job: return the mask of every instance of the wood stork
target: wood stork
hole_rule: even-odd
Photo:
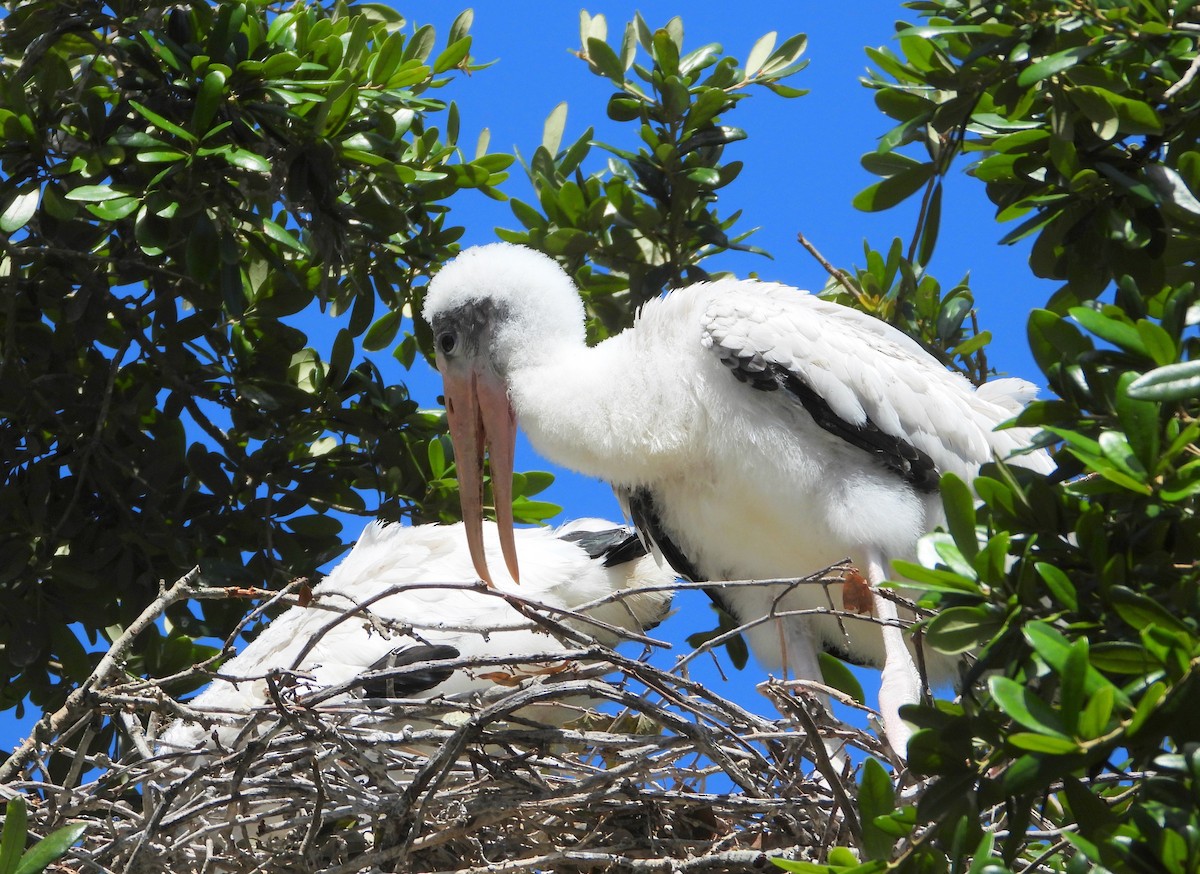
[[[476,692],[494,687],[493,681],[465,668],[439,667],[439,660],[538,655],[568,650],[571,645],[536,627],[505,598],[466,588],[439,588],[437,584],[478,582],[461,524],[406,526],[375,523],[368,525],[352,550],[312,592],[317,606],[294,606],[272,621],[241,653],[220,668],[220,677],[189,703],[192,708],[226,719],[217,736],[225,746],[234,743],[249,713],[269,706],[266,674],[277,669],[299,672],[313,690],[340,686],[369,671],[408,665],[425,665],[388,681],[357,691],[370,697],[421,698]],[[584,519],[554,529],[521,529],[517,534],[527,570],[521,585],[499,575],[494,586],[536,604],[573,610],[623,590],[672,584],[675,576],[659,568],[631,529],[598,519]],[[587,608],[585,615],[603,625],[566,617],[566,624],[610,646],[619,642],[619,631],[641,631],[658,623],[668,610],[671,592],[659,588]],[[210,733],[197,724],[178,721],[159,738],[160,750],[190,750],[207,742]],[[491,523],[483,528],[484,557],[500,558],[497,528]],[[393,622],[408,630],[386,630],[380,620]],[[342,614],[358,605],[368,605],[363,613]],[[480,668],[492,678],[504,668]]]
[[[945,368],[904,333],[870,316],[783,285],[726,279],[680,289],[644,305],[633,327],[590,348],[585,343],[583,304],[571,280],[551,258],[527,248],[502,243],[467,249],[432,278],[422,314],[433,328],[475,568],[486,579],[490,568],[475,534],[481,520],[482,456],[488,448],[504,558],[513,578],[518,570],[508,508],[514,432],[518,418],[535,449],[552,461],[611,482],[635,521],[678,572],[696,581],[791,578],[811,573],[849,556],[874,587],[886,577],[890,559],[913,557],[918,538],[942,521],[938,476],[949,470],[968,480],[992,457],[1008,457],[1028,444],[1028,430],[993,430],[1018,409],[1032,387],[1017,379],[978,388]],[[898,715],[900,705],[919,700],[920,677],[900,627],[825,617],[760,624],[748,632],[749,644],[762,665],[819,680],[818,649],[841,651],[855,661],[883,666],[880,706],[887,737],[902,755],[910,732]],[[781,610],[828,607],[827,596],[813,587],[714,588],[713,597],[743,624]],[[1014,463],[1048,472],[1049,456],[1037,453],[1013,457]],[[896,621],[896,605],[872,591],[877,618]]]

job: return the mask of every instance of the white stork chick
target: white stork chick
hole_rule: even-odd
[[[523,247],[494,244],[466,250],[433,278],[422,314],[433,328],[458,466],[468,540],[481,518],[481,467],[484,448],[490,446],[496,505],[507,506],[514,424],[519,420],[535,449],[551,461],[610,482],[626,503],[636,526],[654,542],[677,571],[695,581],[802,577],[849,556],[874,587],[886,578],[891,559],[914,557],[918,538],[942,522],[938,477],[949,470],[970,482],[982,463],[1027,447],[1029,430],[995,431],[1031,392],[1028,384],[1016,379],[980,389],[943,366],[904,333],[865,314],[776,283],[728,280],[692,285],[645,304],[632,328],[589,349],[585,343],[583,304],[570,278],[549,257]],[[818,651],[825,648],[884,668],[880,702],[886,735],[902,755],[911,729],[899,718],[899,706],[919,700],[920,678],[900,627],[825,616],[761,623],[748,632],[749,644],[763,666],[819,680]],[[785,594],[781,587],[713,588],[713,597],[743,624],[780,611],[828,607],[822,589],[801,586]],[[510,573],[518,574],[510,521],[501,515],[501,541]],[[1051,469],[1049,457],[1039,452],[1011,458],[1013,462],[1040,471]],[[896,605],[875,593],[873,606],[880,620],[897,620]],[[487,578],[487,556],[475,548],[476,570]]]
[[[536,627],[503,597],[463,588],[440,588],[436,585],[478,582],[461,524],[408,526],[375,522],[368,525],[350,553],[313,591],[313,602],[332,609],[294,606],[275,619],[239,654],[220,668],[220,677],[189,703],[191,707],[227,720],[217,731],[223,745],[233,745],[250,713],[270,708],[266,676],[272,670],[298,671],[312,690],[328,689],[354,680],[368,671],[425,663],[429,666],[356,691],[357,696],[400,698],[453,696],[491,689],[495,682],[466,668],[437,667],[438,661],[548,654],[576,647]],[[504,576],[495,578],[496,588],[537,604],[572,610],[625,590],[674,583],[674,575],[658,568],[632,530],[596,518],[572,522],[556,530],[541,528],[518,529],[517,538],[526,561],[526,574],[520,586]],[[660,622],[669,608],[670,590],[638,592],[588,609],[584,615],[605,624],[547,614],[611,647],[619,642],[619,630],[640,632]],[[158,739],[162,750],[191,750],[206,742],[210,733],[197,724],[176,721]],[[365,604],[371,617],[411,629],[390,634],[359,613],[346,618],[339,612]],[[490,523],[483,529],[485,552],[495,562],[500,556],[496,527]],[[503,672],[506,667],[480,667],[479,673]]]

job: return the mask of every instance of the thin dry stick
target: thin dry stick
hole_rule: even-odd
[[[1169,100],[1185,88],[1188,87],[1200,72],[1200,53],[1193,58],[1191,63],[1179,81],[1178,81],[1163,92],[1163,100]]]
[[[862,293],[855,282],[843,271],[837,268],[824,258],[814,245],[807,240],[803,233],[797,232],[797,239],[800,245],[805,248],[832,277],[861,305],[865,302]]]
[[[92,693],[105,685],[122,670],[124,656],[138,635],[157,620],[168,606],[185,597],[200,573],[199,567],[195,567],[168,589],[160,591],[158,596],[112,645],[89,677],[69,695],[63,706],[52,714],[46,714],[38,721],[30,735],[0,768],[0,783],[8,782],[32,759],[41,740],[53,738],[92,707]]]

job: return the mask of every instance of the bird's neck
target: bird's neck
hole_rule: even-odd
[[[663,422],[658,413],[667,414],[658,396],[671,380],[646,381],[644,366],[629,334],[619,335],[590,348],[573,342],[543,348],[537,357],[513,362],[508,375],[511,401],[519,424],[536,450],[548,460],[615,484],[639,484],[662,472],[664,450],[668,450],[674,422]]]

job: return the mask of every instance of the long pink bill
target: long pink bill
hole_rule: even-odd
[[[516,419],[508,400],[506,387],[495,376],[471,367],[464,376],[443,371],[444,387],[451,438],[454,444],[461,505],[470,554],[476,571],[489,586],[494,585],[487,564],[483,540],[483,468],[485,453],[490,457],[494,499],[502,553],[510,576],[519,584],[519,569],[513,532],[512,499],[512,478],[515,449]]]

